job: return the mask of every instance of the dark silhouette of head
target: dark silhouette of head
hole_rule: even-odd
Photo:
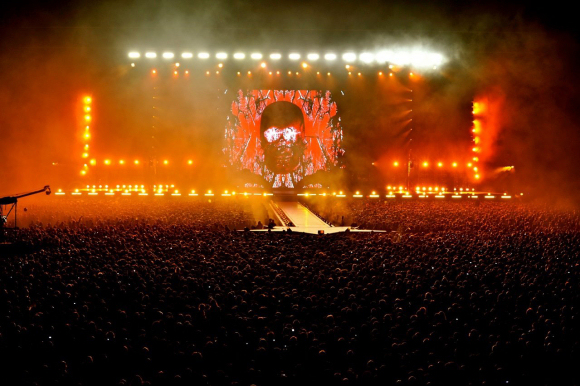
[[[266,165],[270,170],[277,174],[285,174],[294,171],[299,164],[305,148],[304,135],[305,127],[303,114],[301,109],[296,105],[290,102],[282,101],[278,101],[267,106],[262,113],[260,125],[261,145],[264,152],[264,156]]]

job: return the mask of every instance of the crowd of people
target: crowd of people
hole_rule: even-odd
[[[48,203],[27,208],[28,225],[10,237],[21,251],[1,257],[0,268],[0,375],[11,384],[34,385],[289,385],[301,384],[372,385],[398,384],[407,385],[488,385],[509,384],[572,385],[580,383],[575,365],[580,362],[580,292],[580,218],[577,212],[514,203],[386,202],[362,200],[335,206],[318,206],[319,215],[355,222],[358,226],[389,231],[384,233],[342,233],[330,235],[238,231],[259,220],[247,202],[227,201],[155,205],[137,201],[118,204],[82,202],[52,213],[53,199]]]

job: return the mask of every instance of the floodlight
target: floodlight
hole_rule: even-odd
[[[198,53],[198,58],[203,59],[208,59],[210,57],[209,53],[205,52],[202,52]]]
[[[219,59],[227,59],[228,55],[226,54],[228,53],[220,52],[216,54],[216,58]]]
[[[146,58],[152,59],[157,57],[157,54],[154,52],[148,52],[145,54]]]
[[[296,53],[293,53],[289,54],[289,59],[292,60],[296,60],[300,59],[300,54]]]
[[[193,54],[190,52],[183,52],[181,56],[185,59],[189,59],[193,57]]]
[[[243,53],[234,53],[233,57],[235,58],[233,59],[243,59],[245,58],[245,54]]]
[[[324,58],[327,60],[331,61],[336,60],[337,56],[336,54],[332,53],[328,53],[324,55]]]
[[[313,61],[314,61],[318,60],[320,56],[318,55],[320,54],[315,53],[311,53],[307,55],[307,59]]]
[[[271,54],[270,55],[270,59],[277,60],[281,59],[281,54],[277,53],[273,53]]]
[[[359,58],[362,62],[367,63],[371,63],[374,59],[374,54],[366,52],[361,54],[360,54]]]
[[[440,65],[443,63],[444,59],[443,55],[436,53],[432,53],[429,55],[430,63],[431,65],[436,66]]]
[[[174,58],[174,54],[171,52],[164,52],[162,55],[163,58],[166,59],[170,59]]]
[[[260,53],[252,53],[251,56],[252,59],[258,60],[262,59],[262,54]]]
[[[129,52],[128,56],[130,57],[128,58],[140,58],[140,53],[138,52]]]
[[[392,51],[386,50],[385,51],[381,51],[376,54],[375,58],[378,63],[382,64],[391,61],[393,57],[393,55]]]
[[[355,61],[356,59],[356,54],[354,53],[344,53],[342,56],[343,60],[349,62]]]

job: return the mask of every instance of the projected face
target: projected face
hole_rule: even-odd
[[[299,107],[292,103],[284,101],[280,101],[268,105],[263,111],[260,124],[261,139],[261,143],[264,154],[265,163],[270,170],[277,174],[286,174],[292,172],[299,164],[305,148],[304,135],[304,119],[302,111]]]

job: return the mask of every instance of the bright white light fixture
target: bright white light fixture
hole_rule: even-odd
[[[311,61],[315,61],[319,59],[319,54],[315,53],[311,53],[307,55],[307,59]]]
[[[233,59],[243,59],[245,58],[245,54],[243,53],[237,52],[239,53],[234,53],[233,57],[235,58]]]
[[[328,53],[324,55],[324,58],[327,60],[331,61],[336,60],[337,56],[336,54],[332,53]]]
[[[216,58],[219,59],[227,59],[228,55],[226,54],[228,53],[220,52],[216,54]]]
[[[150,58],[150,59],[158,57],[156,56],[158,55],[154,52],[148,52],[145,54],[146,58]]]
[[[393,52],[389,50],[384,50],[386,51],[381,51],[377,53],[375,57],[377,62],[380,64],[384,64],[384,63],[392,61],[393,53]]]
[[[262,59],[262,54],[260,53],[252,53],[251,56],[252,59],[258,60]]]
[[[181,56],[185,59],[189,59],[193,57],[193,54],[190,52],[183,52]]]
[[[371,63],[374,59],[374,54],[367,52],[360,54],[359,58],[362,62],[367,63]]]
[[[300,59],[300,54],[296,53],[293,53],[289,54],[289,59],[292,60],[296,60]]]
[[[281,59],[281,54],[277,53],[274,53],[270,54],[270,59],[274,60],[278,60]]]
[[[210,57],[209,53],[205,52],[202,52],[198,53],[198,58],[203,59],[208,59]]]
[[[135,59],[140,57],[140,53],[138,52],[129,52],[128,56],[130,57],[128,58],[132,58]]]
[[[352,62],[356,60],[356,54],[351,52],[347,53],[344,53],[342,56],[343,60],[347,62]]]
[[[441,65],[442,64],[444,60],[443,55],[436,53],[432,53],[429,55],[430,61],[430,65],[437,66]]]
[[[164,52],[162,55],[163,58],[166,59],[170,59],[174,58],[174,54],[171,52]]]
[[[411,63],[411,55],[407,52],[396,52],[393,56],[392,61],[394,64],[399,65],[407,65]]]

